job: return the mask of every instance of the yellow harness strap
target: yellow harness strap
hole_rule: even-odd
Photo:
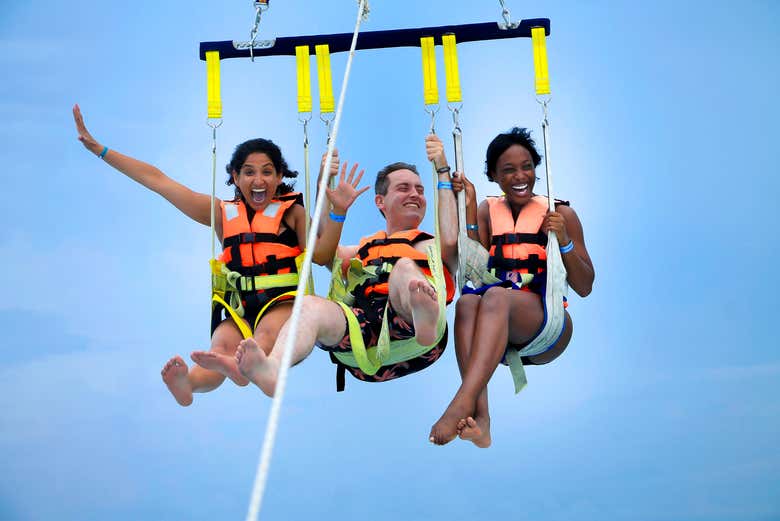
[[[546,47],[546,42],[545,29],[542,27],[535,27],[531,29],[532,37],[535,72],[535,87],[537,95],[550,94],[550,85]]]
[[[298,113],[312,112],[311,81],[309,57],[309,45],[304,45],[295,47],[296,54],[298,94]]]
[[[317,57],[319,90],[320,94],[320,113],[333,113],[335,109],[335,105],[332,82],[330,57],[329,48],[329,44],[315,45],[315,52]]]
[[[284,287],[297,286],[298,280],[298,273],[294,273],[245,277],[236,272],[227,269],[221,261],[211,259],[213,293],[212,298],[212,306],[217,304],[225,308],[239,328],[245,339],[253,336],[253,332],[264,314],[269,308],[279,301],[297,295],[295,290],[285,292],[272,299],[261,308],[251,329],[243,318],[244,311],[239,292],[254,289],[266,289]],[[306,287],[305,294],[313,294],[313,285],[310,277]],[[296,264],[300,268],[306,252],[303,252],[296,257]]]
[[[424,101],[425,105],[438,105],[439,99],[437,80],[434,37],[423,37],[421,40],[424,92]]]
[[[442,37],[446,77],[446,95],[448,103],[458,103],[462,102],[462,95],[459,78],[459,72],[457,52],[456,39],[455,34],[447,34]]]
[[[220,57],[218,51],[206,51],[207,73],[207,111],[209,119],[218,119],[222,118],[222,108],[220,86]]]

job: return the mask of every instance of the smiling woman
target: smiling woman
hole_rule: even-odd
[[[191,405],[195,392],[207,392],[219,387],[227,377],[241,387],[250,382],[239,370],[235,357],[237,346],[245,338],[254,338],[260,348],[270,351],[281,327],[289,317],[298,282],[298,266],[306,244],[306,214],[301,197],[283,179],[294,179],[298,174],[290,170],[279,148],[272,141],[260,138],[247,141],[237,146],[227,167],[227,185],[235,185],[235,199],[224,201],[194,191],[170,178],[154,166],[122,154],[99,143],[87,130],[79,106],[72,108],[78,138],[87,149],[111,166],[147,188],[161,195],[194,221],[206,225],[214,221],[214,230],[223,247],[214,279],[222,281],[221,289],[215,297],[210,351],[194,351],[190,356],[197,365],[190,368],[179,355],[170,358],[161,371],[162,379],[178,403],[183,406]],[[341,182],[327,194],[340,207],[347,209],[356,198],[352,177],[346,183],[342,175]],[[318,241],[314,259],[329,262],[335,253],[334,241]],[[340,232],[340,223],[330,222],[321,227],[321,236],[326,237]],[[337,171],[338,165],[334,162],[332,170]]]
[[[514,128],[493,138],[486,152],[486,174],[489,180],[498,184],[504,195],[489,198],[476,207],[476,190],[468,180],[456,181],[453,188],[467,192],[467,222],[474,223],[468,229],[469,235],[489,251],[489,267],[499,282],[472,289],[465,287],[456,307],[455,328],[455,347],[462,378],[462,384],[444,413],[431,430],[431,440],[442,445],[459,436],[481,448],[491,445],[487,384],[499,363],[509,363],[541,334],[547,324],[549,306],[566,307],[565,301],[546,303],[547,286],[555,284],[548,270],[548,237],[553,233],[561,242],[560,250],[570,286],[583,297],[590,293],[594,278],[594,269],[586,248],[581,224],[575,212],[565,202],[556,200],[553,212],[547,197],[535,195],[536,168],[541,160],[529,131],[523,128]],[[554,340],[531,356],[523,356],[521,364],[541,365],[551,362],[564,351],[572,336],[572,320],[565,310],[563,321],[553,336]]]

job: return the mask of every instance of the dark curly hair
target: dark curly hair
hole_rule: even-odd
[[[490,181],[495,181],[493,177],[498,159],[505,151],[513,145],[519,145],[528,150],[535,168],[541,163],[541,156],[537,151],[535,142],[531,137],[530,132],[527,128],[513,127],[510,131],[500,134],[493,139],[487,148],[485,166],[485,173]]]
[[[249,155],[253,153],[264,153],[270,158],[277,172],[281,173],[283,178],[295,179],[298,175],[298,172],[290,170],[286,161],[283,157],[280,148],[270,140],[260,138],[256,138],[242,143],[237,146],[234,151],[230,161],[226,166],[226,171],[229,177],[226,181],[226,186],[235,185],[232,175],[233,172],[239,172]],[[289,193],[293,190],[294,183],[280,183],[274,195],[277,196]],[[243,196],[238,188],[239,187],[235,187],[235,195],[236,199],[243,199]]]

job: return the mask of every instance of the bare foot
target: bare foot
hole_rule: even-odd
[[[235,383],[240,386],[246,386],[250,381],[240,373],[235,356],[229,356],[211,351],[196,351],[191,354],[192,360],[200,366],[206,369],[218,372],[229,378]]]
[[[267,396],[272,397],[274,396],[278,372],[278,362],[269,357],[257,344],[253,338],[249,338],[241,341],[236,351],[235,359],[240,373],[261,389]]]
[[[409,282],[410,302],[416,341],[423,346],[429,346],[435,343],[436,339],[436,328],[440,310],[439,309],[436,292],[429,282],[422,280],[413,280]]]
[[[490,426],[490,418],[477,417],[476,420],[470,416],[459,422],[458,427],[459,437],[464,440],[470,441],[480,448],[486,448],[491,445]]]
[[[429,441],[438,445],[443,445],[448,443],[454,439],[459,433],[459,424],[462,419],[472,414],[474,410],[474,406],[469,407],[465,400],[456,398],[450,404],[445,412],[432,428],[429,437]]]
[[[192,388],[188,378],[188,367],[181,357],[177,355],[169,360],[162,369],[161,374],[164,382],[178,403],[183,406],[189,406],[193,401]]]

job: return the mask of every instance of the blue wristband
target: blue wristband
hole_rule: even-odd
[[[438,190],[439,189],[447,189],[452,190],[452,184],[451,182],[443,181],[439,181],[437,185]]]
[[[564,246],[560,247],[560,253],[564,254],[568,253],[574,249],[574,245],[573,240],[570,240],[570,242]]]
[[[109,150],[107,146],[104,146],[103,150],[98,154],[98,157],[102,159],[104,159],[104,158],[108,151]]]
[[[479,228],[478,224],[466,224],[466,229],[469,230],[474,231],[478,231],[479,229]]]
[[[330,219],[334,221],[335,222],[341,223],[345,222],[346,216],[347,215],[340,215],[336,214],[332,211],[330,211],[329,214]]]

